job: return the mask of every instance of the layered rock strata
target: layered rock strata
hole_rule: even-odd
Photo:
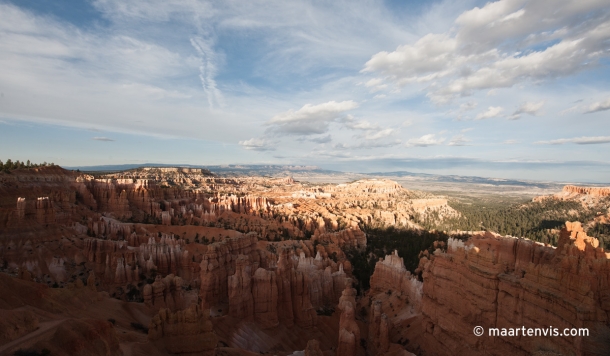
[[[389,291],[397,291],[407,298],[407,302],[416,314],[421,310],[421,302],[423,291],[422,282],[405,269],[403,258],[399,257],[396,249],[392,254],[388,255],[383,259],[380,259],[376,264],[374,272],[370,278],[371,294]]]
[[[297,258],[293,246],[289,247],[282,243],[273,248],[279,248],[278,255],[257,248],[257,238],[253,235],[245,235],[209,245],[202,259],[200,277],[200,296],[202,308],[222,309],[221,305],[228,300],[229,315],[242,319],[259,321],[263,327],[272,327],[281,323],[288,326],[295,324],[305,328],[315,326],[317,317],[316,309],[325,305],[336,305],[346,285],[346,274],[343,269],[343,264],[334,262],[327,257],[323,259],[321,251],[316,251],[316,257],[306,257],[313,252],[305,243]],[[350,294],[353,305],[355,290]]]
[[[566,193],[575,194],[582,194],[602,197],[603,196],[610,196],[610,187],[583,187],[577,186],[567,185],[563,187],[562,191]]]
[[[578,336],[543,337],[539,336],[475,336],[472,331],[475,326],[482,326],[486,332],[491,328],[557,328],[561,334],[565,328],[587,328],[592,333],[610,320],[610,254],[597,247],[597,240],[586,235],[580,223],[569,223],[562,229],[557,249],[529,240],[498,236],[490,233],[473,237],[466,242],[449,239],[447,253],[437,253],[420,261],[424,282],[423,287],[422,312],[424,332],[416,343],[428,353],[438,355],[529,355],[542,349],[564,355],[577,355],[586,354],[587,337]]]

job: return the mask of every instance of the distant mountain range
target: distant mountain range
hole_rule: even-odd
[[[129,170],[144,167],[173,167],[200,168],[209,170],[213,173],[222,176],[246,176],[250,175],[267,176],[287,176],[298,175],[302,178],[309,176],[347,176],[351,179],[382,177],[390,179],[395,178],[410,178],[429,181],[449,183],[485,184],[497,186],[520,186],[545,187],[558,184],[559,182],[523,180],[451,175],[442,175],[402,171],[365,173],[345,172],[322,169],[316,166],[282,165],[201,165],[175,164],[145,163],[141,164],[107,165],[63,167],[66,169],[87,172],[113,172]],[[600,184],[586,184],[590,186],[603,186]]]

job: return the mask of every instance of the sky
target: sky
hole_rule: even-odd
[[[0,160],[12,159],[53,162],[66,167],[96,165],[154,163],[204,165],[237,164],[315,165],[327,169],[366,173],[404,171],[519,179],[609,183],[610,175],[610,5],[607,0],[503,0],[492,2],[468,0],[445,1],[383,0],[288,1],[120,0],[66,1],[42,0],[0,1]]]

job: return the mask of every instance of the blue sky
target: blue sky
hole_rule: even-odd
[[[418,172],[564,181],[610,182],[610,8],[606,0],[412,1],[168,1],[0,1],[0,158],[53,162],[66,166],[157,162],[184,164],[303,164],[357,172],[408,170]]]

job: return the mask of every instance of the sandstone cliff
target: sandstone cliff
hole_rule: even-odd
[[[564,186],[562,191],[566,193],[573,194],[582,194],[596,196],[610,196],[610,187],[585,187],[569,185]]]
[[[610,309],[610,254],[597,247],[597,240],[586,235],[579,223],[566,223],[566,227],[562,230],[558,248],[554,248],[527,240],[497,236],[489,233],[473,237],[465,243],[449,239],[447,253],[436,253],[428,259],[424,257],[420,264],[423,270],[422,322],[424,331],[416,341],[417,345],[428,353],[438,355],[527,355],[542,350],[552,351],[564,355],[585,355],[587,339],[579,336],[557,337],[506,337],[475,336],[472,331],[475,326],[482,326],[486,331],[490,328],[550,328],[588,328],[592,332],[609,321]]]

